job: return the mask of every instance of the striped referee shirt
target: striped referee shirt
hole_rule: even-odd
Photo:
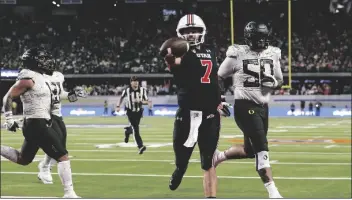
[[[135,90],[132,89],[132,87],[129,87],[124,90],[123,90],[121,98],[123,98],[127,97],[126,106],[127,109],[133,112],[137,112],[140,111],[143,105],[142,106],[142,101],[148,101],[147,92],[147,91],[145,88],[141,87],[139,87]]]

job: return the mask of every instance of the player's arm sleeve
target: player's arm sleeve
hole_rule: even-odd
[[[125,98],[126,96],[126,90],[127,89],[123,90],[121,97],[121,99]]]
[[[34,72],[31,71],[26,69],[24,69],[20,71],[16,80],[16,81],[23,80],[32,80],[34,84]]]
[[[278,85],[276,89],[280,89],[283,84],[283,76],[281,68],[280,59],[281,61],[281,51],[279,48],[277,51],[277,58],[274,64],[274,76],[277,81],[278,81]]]
[[[60,98],[63,99],[67,100],[68,98],[69,92],[65,91],[63,85],[63,84],[65,80],[64,75],[61,73],[57,72],[56,75],[56,77],[57,75],[60,83],[59,87],[60,86],[61,93],[60,94]]]
[[[126,90],[129,88],[125,88],[127,89],[124,89],[120,98],[119,101],[116,106],[119,107],[120,107],[123,101],[123,100],[126,96]]]
[[[60,85],[61,91],[60,98],[63,99],[67,100],[68,98],[69,92],[65,91],[63,85],[62,81],[61,83],[60,81]]]
[[[148,101],[147,92],[147,91],[144,87],[143,89],[143,97],[142,97],[144,101]]]
[[[226,57],[225,59],[221,64],[218,71],[218,76],[224,79],[234,74],[237,70],[237,65],[236,67],[238,56],[239,58],[239,53],[241,50],[239,46],[237,45],[233,45],[229,47],[226,53]]]

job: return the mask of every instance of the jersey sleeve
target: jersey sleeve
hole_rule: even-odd
[[[65,81],[64,76],[61,72],[56,72],[58,71],[54,72],[53,76],[55,76],[57,80],[61,83],[63,83]]]
[[[236,72],[236,68],[237,60],[239,56],[239,49],[238,45],[233,45],[229,47],[226,53],[226,57],[224,61],[221,64],[218,71],[218,76],[223,77],[221,78],[226,78],[232,75]]]
[[[35,73],[33,71],[26,69],[24,69],[20,71],[16,80],[18,81],[19,80],[28,79],[32,79],[34,82]]]
[[[276,47],[273,47],[273,51],[275,56],[274,61],[274,76],[277,80],[278,81],[282,83],[283,81],[283,76],[281,68],[280,59],[281,61],[281,49]]]
[[[146,88],[142,88],[143,93],[142,94],[142,98],[144,101],[148,101],[147,93],[147,89]]]
[[[126,96],[126,90],[128,89],[124,89],[121,95],[121,98],[125,98]]]

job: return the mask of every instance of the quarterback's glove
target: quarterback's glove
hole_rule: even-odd
[[[261,80],[261,85],[264,87],[273,88],[273,89],[278,87],[278,82],[274,76],[270,74],[268,74],[264,72],[263,74],[264,76]]]
[[[17,122],[13,119],[13,115],[11,111],[6,112],[4,113],[6,122],[5,121],[4,125],[7,129],[8,130],[12,132],[16,132],[17,128],[19,128],[19,126]]]

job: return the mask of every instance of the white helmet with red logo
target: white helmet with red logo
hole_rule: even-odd
[[[199,45],[200,44],[204,42],[204,38],[206,33],[206,27],[202,19],[198,16],[194,14],[187,14],[180,19],[177,26],[176,33],[177,31],[177,36],[184,39],[188,41],[191,46]],[[198,29],[199,29],[198,33],[185,33],[182,31],[184,31],[189,28]]]

